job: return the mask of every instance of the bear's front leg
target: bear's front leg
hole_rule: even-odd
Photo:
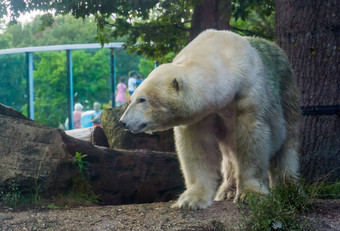
[[[216,138],[211,132],[212,128],[209,126],[210,120],[208,119],[188,126],[174,127],[175,134],[176,146],[181,167],[185,179],[186,191],[181,195],[176,203],[171,207],[175,208],[196,210],[206,208],[212,204],[213,198],[216,188],[218,176],[218,171],[221,161],[221,156]]]

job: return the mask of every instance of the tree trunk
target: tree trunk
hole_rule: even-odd
[[[340,131],[339,107],[335,108],[340,104],[340,95],[338,82],[340,69],[340,23],[339,19],[340,5],[338,0],[318,0],[298,1],[276,0],[275,36],[280,46],[284,49],[290,60],[297,76],[298,84],[301,94],[301,107],[316,106],[330,106],[334,108],[334,114],[330,114],[319,110],[314,112],[313,115],[305,115],[302,122],[301,147],[301,172],[304,177],[308,179],[316,179],[333,171],[328,180],[339,180],[340,176],[340,147],[339,143]]]
[[[188,42],[194,39],[198,34],[207,29],[218,29],[223,30],[230,29],[230,25],[229,23],[231,16],[231,0],[202,0],[194,9],[190,31],[190,36],[189,34]]]

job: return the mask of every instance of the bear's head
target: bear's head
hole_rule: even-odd
[[[120,119],[120,123],[127,129],[135,133],[144,132],[153,132],[166,130],[179,125],[184,124],[193,119],[193,111],[192,107],[197,103],[191,100],[196,97],[191,94],[193,86],[188,80],[187,72],[184,67],[171,63],[161,65],[151,72],[149,76],[145,79],[132,95],[130,104],[125,112]]]

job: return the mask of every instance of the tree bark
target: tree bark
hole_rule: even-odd
[[[340,105],[339,79],[340,67],[340,22],[339,18],[340,6],[339,1],[335,0],[318,0],[298,1],[276,0],[275,5],[276,16],[275,21],[275,37],[280,46],[284,49],[290,60],[297,76],[298,84],[301,94],[301,106],[333,106]],[[340,147],[339,143],[340,131],[340,126],[339,111],[332,115],[327,115],[321,111],[316,113],[318,115],[305,115],[302,122],[301,147],[301,171],[303,176],[308,179],[317,179],[326,174],[333,172],[327,180],[339,180],[340,176]]]
[[[226,30],[231,28],[229,23],[231,16],[231,0],[202,0],[201,3],[195,6],[193,15],[192,20],[188,42],[194,39],[198,34],[207,29],[215,29]]]

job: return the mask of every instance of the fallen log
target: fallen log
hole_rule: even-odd
[[[0,187],[4,186],[7,182],[12,181],[18,184],[20,192],[38,192],[42,197],[65,193],[73,187],[74,179],[79,176],[79,167],[74,163],[74,157],[77,152],[88,155],[83,160],[90,162],[87,166],[88,180],[94,193],[99,195],[103,204],[118,204],[141,203],[160,201],[167,201],[176,198],[183,189],[184,185],[176,155],[172,152],[160,152],[148,150],[116,150],[94,145],[89,142],[69,136],[63,131],[39,124],[31,120],[11,117],[6,113],[0,115]]]
[[[137,149],[146,149],[158,151],[173,152],[175,151],[173,129],[168,130],[160,132],[156,132],[152,134],[140,133],[135,134],[128,131],[119,125],[118,121],[126,109],[128,104],[121,105],[123,106],[103,110],[101,117],[101,122],[104,131],[108,139],[109,144],[111,148],[116,149],[132,150]]]
[[[94,192],[101,196],[101,200],[107,204],[119,204],[142,203],[146,203],[162,201],[168,201],[176,198],[184,189],[184,182],[180,170],[176,154],[171,152],[162,152],[147,150],[115,150],[104,147],[94,146],[88,142],[71,137],[62,132],[60,133],[68,151],[73,154],[77,152],[88,155],[83,159],[91,163],[88,166],[90,184]]]
[[[109,147],[109,144],[106,136],[102,128],[98,126],[94,127],[84,128],[79,129],[69,130],[65,131],[66,134],[72,137],[82,140],[87,141],[94,145],[100,146]]]

